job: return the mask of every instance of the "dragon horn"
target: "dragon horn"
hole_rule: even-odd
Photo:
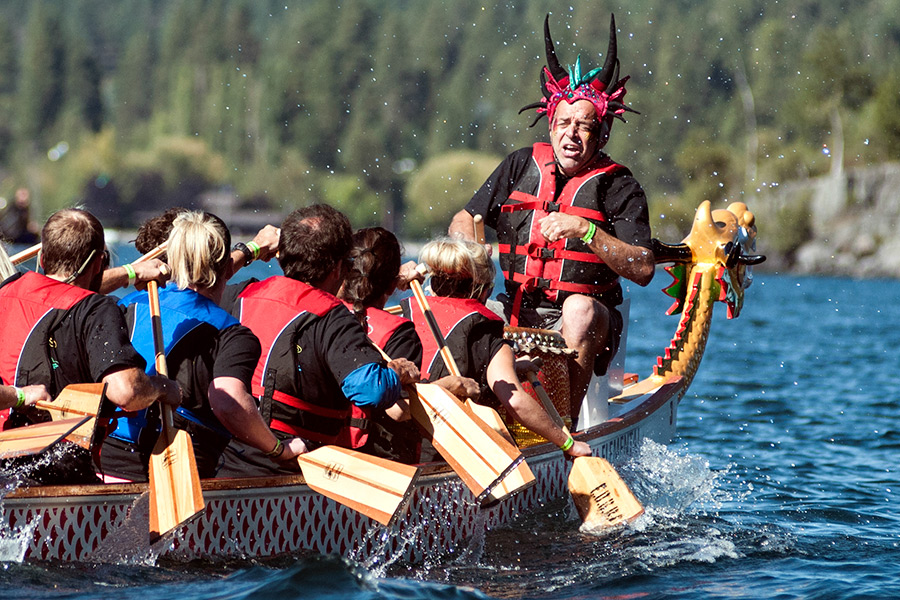
[[[544,106],[546,105],[542,102],[537,102],[530,104],[521,108],[518,112],[518,114],[522,114],[521,113],[531,109],[536,109]]]
[[[568,75],[567,74],[566,70],[561,67],[556,54],[554,43],[550,34],[549,23],[549,12],[545,18],[544,30],[545,36],[545,46],[547,58],[548,69],[555,79],[560,80]]]
[[[604,67],[597,79],[607,88],[614,79],[615,71],[617,71],[616,64],[617,48],[616,29],[614,15],[611,14],[610,29],[610,34],[607,54],[605,58]]]

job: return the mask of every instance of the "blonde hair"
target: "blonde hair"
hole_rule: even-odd
[[[16,273],[15,267],[12,263],[4,246],[0,243],[0,281],[4,280]]]
[[[494,264],[483,245],[469,240],[444,238],[427,243],[420,252],[420,260],[427,265],[432,275],[431,285],[433,293],[443,296],[479,299],[485,290],[492,291],[495,274]]]
[[[172,270],[172,279],[181,290],[192,286],[205,289],[213,287],[222,275],[230,257],[231,236],[223,221],[213,214],[199,211],[187,211],[178,215],[174,220],[167,247],[168,262]]]

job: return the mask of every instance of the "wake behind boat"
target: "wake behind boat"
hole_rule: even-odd
[[[245,479],[213,479],[201,481],[206,508],[198,517],[181,525],[151,552],[175,560],[265,557],[308,551],[340,555],[362,560],[390,557],[417,563],[450,552],[486,529],[512,521],[551,500],[565,497],[570,464],[554,444],[532,440],[522,450],[536,483],[489,508],[482,508],[458,476],[444,463],[420,464],[420,474],[399,517],[389,529],[310,488],[301,475]],[[741,202],[713,212],[706,201],[698,209],[690,235],[679,245],[654,244],[657,263],[666,263],[675,281],[665,291],[676,300],[668,314],[680,315],[675,334],[649,377],[629,384],[613,398],[588,398],[582,421],[595,418],[599,423],[576,424],[574,436],[590,445],[594,454],[617,463],[645,438],[665,444],[675,435],[678,404],[696,373],[705,348],[715,301],[725,302],[729,319],[739,315],[745,290],[752,281],[749,267],[763,259],[754,255],[756,230],[752,213]],[[24,487],[11,491],[0,502],[0,528],[25,540],[25,560],[79,561],[116,560],[109,550],[133,531],[148,531],[147,484],[108,484],[104,485]],[[510,331],[517,341],[529,339],[529,331]],[[520,351],[533,349],[523,343]],[[548,356],[560,351],[550,347]]]

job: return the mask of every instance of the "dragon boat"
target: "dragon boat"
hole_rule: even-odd
[[[313,490],[301,475],[245,479],[214,479],[202,481],[205,510],[150,547],[147,537],[148,485],[138,483],[71,486],[19,487],[0,491],[0,548],[14,546],[18,555],[3,560],[98,562],[134,558],[171,560],[257,558],[308,552],[338,554],[370,565],[384,559],[419,562],[466,548],[469,541],[490,528],[505,524],[567,494],[566,480],[571,464],[551,443],[511,428],[535,480],[534,484],[487,509],[475,501],[474,495],[445,463],[423,463],[400,516],[387,527]],[[751,266],[764,258],[754,255],[756,231],[753,215],[742,202],[714,211],[706,201],[699,206],[690,234],[679,244],[667,245],[654,240],[655,258],[674,278],[664,291],[675,299],[667,314],[679,315],[675,333],[647,378],[625,377],[620,392],[588,402],[582,422],[573,427],[575,437],[590,444],[594,454],[614,463],[623,459],[646,438],[665,444],[675,436],[678,404],[697,372],[708,339],[714,303],[721,301],[726,305],[728,319],[739,316],[745,291],[752,281]],[[554,400],[567,399],[566,350],[550,333],[534,330],[508,329],[519,354],[542,355],[545,360],[541,377]]]

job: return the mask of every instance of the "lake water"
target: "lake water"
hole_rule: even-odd
[[[900,575],[900,513],[898,509],[900,434],[896,350],[900,341],[900,282],[757,275],[739,319],[727,321],[719,304],[706,356],[695,381],[679,407],[679,436],[666,445],[647,443],[619,470],[648,509],[632,526],[601,538],[580,533],[571,507],[563,501],[514,524],[491,532],[458,559],[413,566],[398,564],[373,568],[329,557],[297,556],[266,562],[217,564],[105,565],[55,565],[0,562],[2,599],[175,598],[181,599],[456,599],[495,598],[561,599],[616,598],[895,598]],[[675,317],[662,316],[670,300],[659,291],[669,278],[661,271],[648,289],[633,289],[627,370],[647,374],[675,328]],[[8,540],[0,544],[0,555],[14,550]],[[275,269],[257,266],[262,277]]]

